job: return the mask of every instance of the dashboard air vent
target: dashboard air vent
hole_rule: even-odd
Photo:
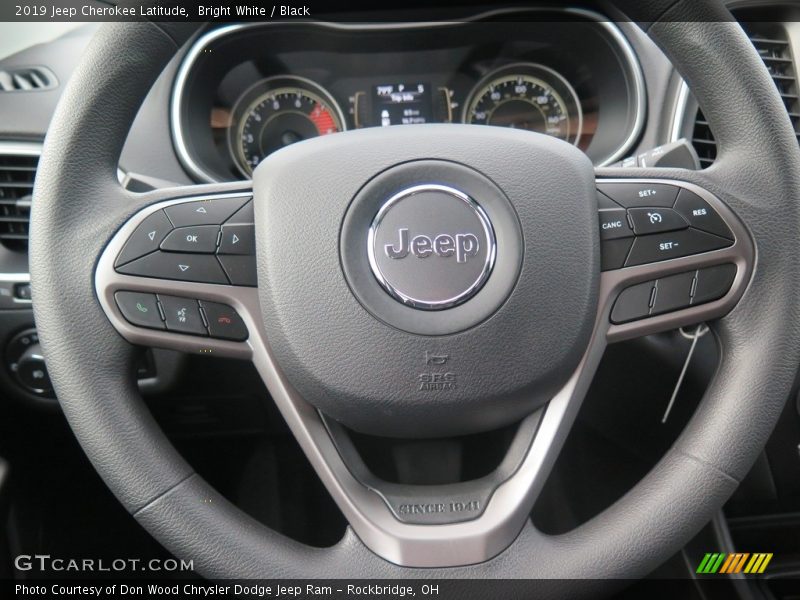
[[[38,162],[38,155],[26,155],[0,154],[0,243],[10,249],[22,251],[26,250],[28,244],[29,222],[32,190]]]
[[[749,32],[750,39],[764,62],[782,98],[795,130],[797,137],[800,142],[800,101],[795,70],[791,56],[791,50],[786,32],[779,25],[767,31],[761,32]],[[717,150],[715,140],[702,111],[698,110],[696,116],[692,136],[692,143],[696,150],[703,169],[715,161]]]
[[[24,67],[11,70],[0,70],[0,92],[19,92],[51,89],[57,85],[57,81],[55,75],[47,69],[42,67]]]

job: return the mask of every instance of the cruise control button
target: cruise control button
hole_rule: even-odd
[[[691,303],[691,294],[695,276],[695,271],[688,272],[659,279],[656,283],[656,287],[655,298],[652,309],[651,314],[656,315],[688,307]]]
[[[629,209],[628,211],[634,231],[637,236],[683,229],[687,228],[688,224],[684,218],[673,210],[668,208],[652,207],[647,208],[637,208]]]
[[[175,229],[164,239],[160,246],[161,250],[173,252],[210,253],[214,253],[216,249],[220,228],[216,225],[208,225],[204,226],[183,227]]]
[[[697,272],[697,280],[692,301],[693,304],[699,304],[712,301],[718,299],[727,294],[731,287],[737,271],[737,267],[731,263],[703,269],[701,269]]]
[[[607,183],[597,182],[597,189],[619,204],[627,208],[655,206],[662,207],[672,207],[678,194],[679,188],[670,184],[625,182],[619,183]]]
[[[162,306],[165,316],[167,329],[173,331],[198,335],[207,335],[208,333],[201,317],[197,300],[159,294],[158,299]]]
[[[164,329],[165,326],[162,320],[155,295],[150,293],[125,291],[119,291],[115,293],[115,300],[118,307],[124,318],[129,322],[138,326],[155,329]]]
[[[601,242],[601,270],[604,271],[623,268],[634,238],[621,238],[623,239],[610,240]]]
[[[611,321],[616,324],[623,323],[643,318],[649,315],[651,305],[653,298],[653,292],[655,285],[654,280],[627,288],[620,294],[615,303],[611,315]]]
[[[200,302],[202,310],[205,314],[209,332],[212,337],[223,339],[238,341],[242,341],[248,339],[248,332],[246,326],[241,318],[235,310],[229,306],[223,304],[205,301]]]
[[[599,218],[600,234],[601,240],[609,240],[629,237],[633,237],[633,232],[630,228],[628,223],[625,209],[620,208],[614,209],[603,209],[599,210]]]
[[[227,284],[228,280],[214,255],[175,253],[158,251],[116,269],[121,273],[137,276],[206,283]]]
[[[255,256],[227,255],[219,255],[218,258],[224,269],[230,281],[233,285],[248,286],[257,287],[257,280],[256,261]]]
[[[191,201],[167,207],[165,210],[169,218],[175,227],[198,225],[222,224],[249,199],[245,197],[227,198],[198,201]]]
[[[696,194],[686,189],[682,189],[674,205],[674,209],[686,219],[692,227],[723,237],[730,239],[734,237],[732,233],[722,218],[706,201]]]
[[[633,245],[624,266],[638,265],[697,254],[722,248],[732,245],[732,241],[697,230],[689,229],[668,233],[649,235],[635,238]]]
[[[222,226],[222,231],[218,253],[220,254],[241,255],[255,255],[255,224],[226,224]]]
[[[140,223],[128,239],[116,260],[115,267],[122,265],[141,257],[158,249],[162,241],[173,228],[172,224],[163,211],[158,210],[147,217]]]

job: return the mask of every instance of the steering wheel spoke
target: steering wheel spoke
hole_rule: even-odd
[[[171,190],[156,190],[139,198],[145,206],[122,226],[107,245],[100,258],[95,276],[96,289],[102,306],[115,328],[131,343],[174,349],[186,352],[241,358],[252,358],[252,343],[248,343],[261,322],[256,285],[254,221],[251,191],[239,184],[236,191],[221,191],[218,186],[201,186]]]
[[[597,182],[602,261],[599,308],[599,326],[605,326],[609,343],[723,317],[734,307],[744,291],[753,269],[754,249],[748,232],[731,209],[716,196],[700,185],[679,179],[598,177]]]
[[[282,412],[309,459],[356,534],[371,551],[393,563],[407,567],[455,567],[483,562],[499,554],[513,542],[525,525],[591,381],[605,346],[605,340],[601,337],[595,339],[574,374],[545,407],[536,411],[521,422],[505,456],[496,470],[481,479],[445,485],[403,485],[382,481],[369,471],[341,425],[327,418],[303,400],[282,377],[268,352],[257,357],[268,362],[260,365],[260,370]]]

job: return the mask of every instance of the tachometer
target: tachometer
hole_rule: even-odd
[[[508,65],[490,73],[476,85],[465,104],[463,118],[464,123],[492,125],[516,128],[547,134],[577,145],[582,130],[582,111],[577,95],[571,85],[561,75],[549,68],[531,63]]]
[[[237,101],[233,113],[233,125],[230,130],[230,142],[232,155],[237,165],[245,176],[250,176],[261,160],[273,152],[301,140],[342,131],[347,127],[340,107],[328,92],[312,81],[294,76],[280,76],[264,80],[252,87]]]

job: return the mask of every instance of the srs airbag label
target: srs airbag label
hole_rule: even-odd
[[[425,372],[418,375],[418,391],[433,391],[452,390],[456,389],[456,374],[451,371],[443,372]],[[435,353],[426,351],[424,357],[426,367],[442,367],[446,365],[450,358],[449,354]]]

